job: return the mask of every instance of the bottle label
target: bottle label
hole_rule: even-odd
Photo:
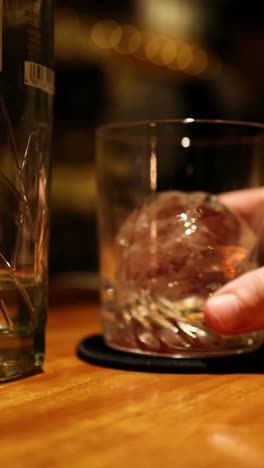
[[[20,103],[21,89],[25,86],[27,93],[33,93],[35,89],[43,92],[49,97],[54,94],[54,74],[53,67],[54,63],[53,52],[53,44],[54,34],[53,27],[54,5],[53,0],[0,0],[0,86],[5,95],[12,96],[16,103]]]
[[[31,86],[40,89],[45,92],[49,94],[54,94],[54,72],[50,69],[42,65],[33,62],[25,61],[24,64],[25,65],[24,72],[24,81],[25,85]]]
[[[31,0],[26,2],[25,16],[26,20],[26,30],[25,30],[27,39],[26,48],[26,59],[24,62],[24,84],[31,87],[37,88],[51,95],[54,94],[54,73],[50,66],[49,62],[51,46],[50,43],[51,33],[47,19],[43,14],[44,6],[47,7],[47,0]]]

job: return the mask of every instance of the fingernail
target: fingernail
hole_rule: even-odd
[[[218,331],[223,334],[234,333],[240,329],[242,321],[241,313],[241,309],[239,301],[235,295],[231,294],[224,294],[222,295],[217,295],[212,297],[207,301],[206,308],[206,319],[210,325]]]

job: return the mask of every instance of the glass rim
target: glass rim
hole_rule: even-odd
[[[205,119],[186,118],[182,119],[163,119],[135,120],[120,122],[112,122],[100,125],[96,129],[96,134],[98,135],[105,134],[118,131],[119,130],[142,128],[153,128],[164,125],[169,124],[179,124],[183,125],[196,124],[203,124],[214,125],[216,124],[226,126],[239,127],[241,128],[246,127],[251,128],[260,129],[264,130],[264,123],[251,121],[228,120],[222,119]]]

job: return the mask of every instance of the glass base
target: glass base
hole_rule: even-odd
[[[263,344],[262,340],[254,343],[254,346],[245,346],[240,348],[232,349],[192,349],[185,350],[183,349],[176,350],[168,349],[162,352],[154,351],[150,351],[145,349],[139,348],[135,348],[122,346],[119,342],[114,342],[105,338],[105,342],[110,348],[125,352],[136,354],[153,356],[160,357],[184,359],[202,358],[219,357],[232,356],[246,353],[250,353],[256,351]]]
[[[155,298],[155,302],[145,295],[143,300],[138,301],[138,294],[135,300],[131,301],[131,297],[118,307],[109,302],[104,305],[103,320],[105,342],[110,347],[124,351],[140,354],[178,358],[215,357],[240,354],[255,351],[263,344],[263,332],[253,332],[241,335],[231,336],[221,336],[208,327],[204,320],[203,310],[204,300],[198,297],[191,297],[173,303],[164,298]]]
[[[23,337],[19,337],[7,335],[6,336],[0,335],[0,383],[21,378],[40,372],[42,366],[44,361],[44,351],[40,349],[36,349],[36,336]]]

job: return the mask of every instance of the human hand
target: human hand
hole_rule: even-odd
[[[221,334],[231,335],[238,334],[264,328],[264,266],[243,275],[228,283],[209,298],[205,306],[205,319],[209,326]],[[221,201],[244,218],[259,236],[263,228],[264,218],[264,188],[259,188],[226,193],[220,196]]]

